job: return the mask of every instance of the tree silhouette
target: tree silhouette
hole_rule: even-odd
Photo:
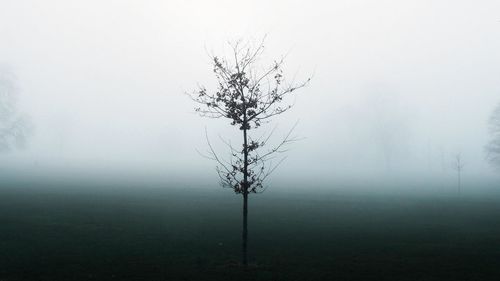
[[[495,167],[500,169],[500,102],[494,110],[491,115],[489,121],[489,129],[491,138],[486,147],[487,157],[488,161]]]
[[[242,264],[247,267],[248,261],[247,255],[248,233],[248,197],[250,193],[260,193],[265,190],[264,181],[285,158],[271,164],[272,159],[276,158],[278,153],[286,152],[286,146],[297,139],[291,136],[293,128],[274,146],[267,146],[274,131],[256,138],[251,137],[250,132],[269,122],[271,118],[287,111],[292,107],[292,103],[284,103],[285,99],[291,96],[310,81],[310,78],[300,84],[293,81],[288,82],[284,79],[282,67],[285,57],[281,58],[262,70],[256,63],[264,51],[264,39],[258,44],[239,41],[229,44],[231,48],[231,55],[227,58],[210,55],[214,75],[217,81],[217,88],[210,92],[203,86],[189,95],[199,105],[195,110],[202,116],[212,118],[221,118],[229,120],[229,124],[239,129],[242,135],[242,149],[233,146],[229,141],[220,138],[227,146],[230,153],[229,159],[224,159],[216,153],[208,138],[206,133],[209,150],[206,156],[217,163],[216,169],[223,187],[230,188],[237,194],[241,194],[243,198],[242,255]]]
[[[4,151],[9,150],[15,147],[22,148],[26,143],[26,139],[30,132],[31,128],[28,118],[18,113],[17,108],[17,99],[18,89],[15,82],[16,80],[14,75],[6,69],[0,69],[0,150]]]
[[[401,106],[397,98],[394,94],[381,92],[376,92],[369,98],[369,108],[365,109],[369,116],[369,121],[373,125],[374,143],[382,154],[385,161],[385,167],[388,172],[392,171],[394,167],[393,163],[399,156],[403,155],[407,152],[409,144],[408,144],[411,134],[409,123],[409,115],[407,110]]]
[[[456,171],[457,173],[457,191],[458,195],[461,195],[461,174],[463,170],[464,166],[461,155],[460,153],[455,155],[455,159],[453,163],[452,164],[452,169]]]

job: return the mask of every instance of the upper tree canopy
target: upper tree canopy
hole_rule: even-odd
[[[23,147],[30,130],[29,123],[26,117],[18,113],[16,105],[17,105],[17,96],[18,90],[15,83],[15,76],[9,71],[4,69],[0,69],[0,150],[9,150],[14,147]]]
[[[204,86],[191,96],[201,106],[195,109],[204,116],[215,118],[223,117],[231,119],[231,124],[239,126],[240,130],[256,128],[271,117],[282,113],[291,108],[292,104],[281,105],[283,98],[306,84],[311,79],[296,85],[293,80],[288,83],[284,81],[282,68],[284,59],[283,57],[262,70],[256,63],[264,50],[264,45],[260,44],[255,47],[249,43],[243,44],[239,41],[232,45],[233,56],[228,59],[215,56],[211,57],[214,73],[218,83],[216,91],[208,91]]]
[[[491,138],[489,142],[486,147],[487,153],[487,158],[491,164],[500,169],[500,102],[496,107],[491,116],[489,120],[489,127]]]

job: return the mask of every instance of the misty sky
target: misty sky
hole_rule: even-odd
[[[468,173],[486,174],[490,169],[484,158],[484,146],[488,140],[487,119],[500,97],[500,0],[454,1],[449,0],[429,1],[186,1],[44,1],[2,0],[0,4],[0,64],[14,73],[20,90],[18,110],[30,116],[36,130],[26,149],[3,154],[2,167],[21,169],[50,168],[60,172],[69,169],[123,170],[138,174],[152,172],[165,176],[195,173],[216,177],[213,163],[199,156],[195,149],[206,150],[205,127],[215,142],[218,134],[233,137],[235,129],[224,120],[203,119],[194,113],[194,103],[183,93],[195,90],[198,83],[212,87],[214,82],[207,51],[223,55],[227,50],[227,41],[240,38],[258,40],[267,34],[266,51],[261,63],[265,64],[287,53],[285,76],[303,79],[313,75],[310,85],[299,92],[294,109],[274,121],[279,127],[277,138],[300,119],[295,135],[305,138],[293,146],[288,158],[276,174],[276,178],[300,174],[303,179],[326,179],[357,173],[436,173],[449,169],[453,155],[461,151]]]

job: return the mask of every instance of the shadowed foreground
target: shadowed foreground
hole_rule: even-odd
[[[10,186],[0,188],[0,280],[290,280],[496,280],[500,274],[500,202],[490,199],[456,199],[444,197],[425,198],[416,196],[397,197],[349,195],[332,192],[303,197],[299,194],[281,194],[277,192],[250,198],[252,209],[249,219],[251,227],[249,251],[251,267],[245,273],[238,265],[240,250],[240,196],[214,188],[198,189],[148,188],[138,189],[119,187],[66,188],[51,186]]]

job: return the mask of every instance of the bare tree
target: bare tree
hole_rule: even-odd
[[[27,137],[32,129],[28,118],[17,111],[17,99],[18,89],[15,83],[16,79],[12,72],[3,67],[0,70],[0,150],[7,151],[5,150],[10,150],[15,147],[20,148],[24,147]]]
[[[460,153],[456,155],[455,156],[455,160],[452,164],[452,169],[456,171],[457,173],[457,181],[458,179],[457,186],[457,191],[459,196],[461,193],[461,173],[464,167],[464,165],[461,158],[461,154]]]
[[[442,145],[440,145],[439,148],[440,155],[441,167],[443,174],[446,170],[445,159],[446,158],[445,155],[446,155],[444,146]]]
[[[500,169],[500,102],[494,110],[491,115],[489,121],[489,129],[491,138],[489,142],[486,146],[487,160],[495,167]]]
[[[369,122],[371,123],[374,137],[374,144],[380,149],[378,149],[383,155],[385,162],[386,170],[390,172],[393,168],[393,163],[397,158],[402,156],[407,153],[408,149],[409,141],[411,134],[409,113],[400,103],[396,95],[380,91],[375,91],[369,98],[369,103],[366,111],[369,115]]]
[[[305,86],[311,79],[298,83],[294,81],[286,81],[283,76],[283,68],[284,56],[277,60],[269,66],[262,69],[257,63],[264,50],[264,39],[258,44],[239,41],[229,44],[231,48],[231,55],[226,58],[210,55],[214,74],[217,81],[217,88],[211,92],[203,86],[189,95],[199,105],[195,110],[202,116],[212,118],[221,118],[229,120],[230,125],[237,127],[242,136],[242,148],[235,147],[226,139],[220,138],[227,146],[229,153],[229,158],[225,159],[216,153],[206,134],[209,150],[206,156],[217,163],[216,169],[223,187],[232,189],[236,193],[243,196],[242,257],[242,263],[245,267],[248,263],[247,253],[248,233],[248,197],[250,193],[262,193],[265,189],[264,182],[268,177],[285,158],[276,159],[279,153],[287,151],[287,145],[296,140],[291,136],[293,128],[275,146],[267,146],[270,140],[274,130],[255,138],[250,135],[251,131],[270,121],[272,117],[279,115],[287,111],[292,107],[292,103],[284,103],[285,99],[291,96],[299,89]]]

